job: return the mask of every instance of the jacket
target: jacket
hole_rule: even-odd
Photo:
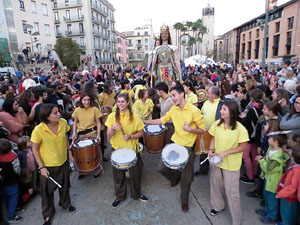
[[[0,185],[3,186],[8,186],[13,185],[17,183],[18,175],[17,177],[16,171],[19,172],[20,172],[20,168],[17,154],[13,153],[14,152],[10,152],[6,154],[0,154],[0,169],[1,167],[0,175],[1,179],[0,180]]]
[[[299,134],[300,134],[300,116],[299,114],[295,114],[291,116],[290,115],[288,112],[281,120],[280,125],[280,129],[283,130],[292,130],[292,133]]]
[[[283,173],[283,168],[288,160],[290,156],[281,149],[277,150],[268,160],[266,158],[270,150],[272,150],[270,146],[264,158],[261,158],[259,161],[260,166],[262,171],[260,175],[261,179],[266,179],[266,183],[265,190],[273,193],[277,193],[277,190],[278,184]]]

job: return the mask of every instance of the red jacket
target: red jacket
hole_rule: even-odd
[[[277,197],[280,198],[291,198],[296,200],[300,201],[300,165],[294,164],[290,170],[289,168],[286,172],[286,176],[284,181],[282,180],[284,176],[284,174],[282,177],[279,183],[282,183],[283,181],[284,187],[277,193]]]

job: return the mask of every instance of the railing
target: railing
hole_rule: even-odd
[[[64,21],[69,22],[76,22],[84,20],[84,15],[83,15],[79,17],[71,17],[69,18],[63,17],[64,19]]]
[[[73,4],[67,4],[69,5],[61,4],[57,4],[57,2],[53,4],[53,9],[62,9],[69,8],[78,7],[82,7],[82,5],[81,1],[77,1],[77,3]]]
[[[101,8],[97,5],[93,3],[91,6],[91,8],[97,11],[103,15],[103,16],[107,17],[108,15],[108,13],[106,12]]]
[[[83,31],[78,31],[74,32],[70,31],[66,31],[65,34],[67,37],[72,36],[81,36],[85,34],[85,32]]]
[[[59,32],[56,33],[56,38],[58,38],[62,36],[63,35]]]
[[[97,31],[93,31],[93,34],[98,37],[102,37],[102,33]]]

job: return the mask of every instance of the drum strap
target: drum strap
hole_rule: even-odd
[[[89,129],[87,129],[83,131],[78,132],[78,135],[84,135],[96,130],[97,130],[97,126],[94,127]]]

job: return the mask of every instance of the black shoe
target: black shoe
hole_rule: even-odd
[[[100,174],[94,175],[94,180],[98,180],[100,177],[101,172],[98,173]]]
[[[139,198],[139,200],[143,202],[147,202],[148,200],[148,198],[144,195],[142,194]]]
[[[112,204],[113,209],[114,208],[117,208],[120,204],[121,201],[120,201],[116,199]]]
[[[208,173],[209,172],[198,170],[200,171],[197,171],[193,174],[197,177],[203,175],[207,175]]]
[[[107,160],[104,156],[103,158],[103,162],[108,162],[108,158]]]
[[[78,179],[82,179],[86,177],[86,175],[82,174],[81,173],[78,177]]]
[[[71,213],[75,213],[76,212],[76,208],[73,206],[71,206],[66,210]]]
[[[48,219],[48,220],[43,223],[43,225],[51,225],[51,218]]]
[[[262,198],[262,196],[255,191],[252,192],[252,191],[248,192],[245,194],[249,197],[254,198]]]
[[[23,218],[19,216],[16,216],[8,218],[8,222],[9,224],[20,223],[23,219]]]
[[[247,177],[241,177],[240,180],[242,183],[249,184],[255,184],[254,178],[253,180],[252,180]]]
[[[212,209],[210,213],[213,217],[214,216],[218,215],[218,211],[217,211],[213,209]]]
[[[260,203],[261,208],[262,207],[265,207],[265,200],[263,199]]]

